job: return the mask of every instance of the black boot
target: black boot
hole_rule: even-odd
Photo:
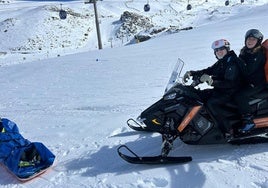
[[[237,130],[241,133],[247,133],[254,129],[255,125],[254,121],[253,120],[253,116],[250,114],[245,114],[247,115],[243,115],[242,118],[242,124],[243,124],[241,128],[240,128]]]

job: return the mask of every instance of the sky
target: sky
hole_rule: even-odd
[[[168,1],[159,2],[151,0],[151,12],[145,13],[140,9],[135,11],[132,7],[143,7],[144,1],[130,1],[128,6],[120,1],[112,5],[105,1],[97,2],[100,12],[104,49],[99,51],[96,47],[97,42],[93,22],[85,26],[86,21],[82,16],[75,18],[69,15],[65,21],[59,20],[54,22],[50,20],[58,14],[53,8],[57,3],[11,1],[0,6],[0,29],[1,33],[0,60],[0,86],[3,90],[0,94],[0,108],[1,116],[16,122],[22,135],[31,141],[43,142],[56,156],[56,160],[52,168],[46,173],[32,181],[22,184],[18,181],[2,167],[0,171],[0,187],[41,187],[68,187],[133,188],[173,188],[177,187],[228,188],[268,188],[268,155],[267,144],[247,145],[205,145],[199,146],[187,145],[178,139],[174,142],[174,148],[170,154],[174,156],[192,156],[193,162],[179,165],[136,165],[125,162],[117,154],[117,148],[124,143],[140,155],[159,155],[161,146],[161,136],[156,133],[147,133],[135,132],[127,127],[126,122],[129,118],[136,118],[145,109],[162,97],[173,67],[180,57],[185,63],[182,73],[188,70],[198,70],[212,65],[216,60],[210,45],[213,41],[222,38],[229,40],[234,51],[238,54],[244,43],[244,35],[248,29],[257,28],[268,38],[267,22],[268,22],[267,1],[249,1],[242,5],[234,2],[232,6],[226,7],[215,0],[203,5],[195,4],[190,12],[180,9],[179,3]],[[148,41],[131,45],[125,45],[129,41],[114,40],[114,47],[110,48],[109,38],[115,34],[116,29],[112,23],[118,21],[123,10],[131,10],[150,17],[160,25],[177,24],[181,27],[193,26],[193,30],[181,31],[175,34],[162,34]],[[65,6],[83,15],[88,13],[84,5],[65,2]],[[169,7],[174,7],[177,12],[182,11],[178,19],[174,19],[174,15]],[[86,39],[80,38],[89,26],[93,27]],[[30,43],[39,36],[38,44]],[[74,19],[77,25],[73,29]],[[59,31],[55,28],[66,28]]]

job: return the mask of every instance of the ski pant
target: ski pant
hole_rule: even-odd
[[[265,87],[266,86],[259,86],[253,87],[250,86],[246,87],[241,90],[234,95],[234,100],[238,107],[238,110],[241,116],[244,115],[250,115],[251,113],[251,108],[249,104],[250,98],[252,96],[262,91]]]
[[[203,103],[206,103],[208,100],[212,95],[214,91],[211,89],[206,89],[204,90],[196,90],[198,95]]]
[[[229,122],[229,121],[225,115],[227,112],[228,114],[228,110],[226,107],[226,103],[230,101],[232,96],[232,95],[225,93],[220,92],[218,91],[214,91],[211,95],[211,97],[207,100],[206,105],[208,109],[212,115],[215,119],[219,127],[223,133],[226,132],[230,132],[231,127],[232,128]]]

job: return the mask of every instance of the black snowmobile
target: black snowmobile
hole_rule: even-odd
[[[152,164],[175,163],[184,163],[192,160],[191,156],[175,157],[168,156],[173,144],[173,141],[177,138],[181,139],[184,143],[196,145],[215,144],[225,144],[223,143],[238,144],[262,143],[268,141],[268,89],[254,96],[250,102],[254,116],[254,120],[256,127],[250,133],[244,134],[240,134],[236,131],[241,125],[241,119],[237,111],[237,107],[230,101],[230,104],[226,104],[227,112],[229,113],[224,114],[228,119],[233,128],[233,134],[227,136],[222,132],[218,126],[218,120],[214,118],[209,110],[203,102],[199,94],[199,90],[195,88],[200,82],[194,79],[192,85],[185,85],[184,83],[178,82],[181,71],[183,67],[183,61],[179,59],[179,60],[175,67],[171,76],[165,93],[161,99],[145,110],[141,114],[136,120],[130,118],[127,122],[129,127],[137,131],[142,131],[157,132],[161,134],[163,143],[160,156],[140,157],[125,145],[121,145],[118,149],[119,156],[128,162],[139,164]],[[123,154],[123,148],[133,155]]]

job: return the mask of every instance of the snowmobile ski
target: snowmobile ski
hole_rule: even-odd
[[[186,163],[192,161],[192,157],[188,156],[177,157],[165,156],[160,155],[156,156],[152,156],[142,157],[139,156],[131,150],[125,145],[121,145],[117,150],[120,157],[126,161],[133,164],[146,164],[151,165],[156,164],[154,165],[161,164],[175,164]],[[126,148],[129,152],[133,154],[135,156],[131,156],[124,154],[121,152],[120,151],[121,148]]]
[[[152,132],[152,131],[145,126],[143,126],[139,123],[133,119],[131,118],[127,120],[127,123],[128,127],[129,127],[134,130],[137,131]]]

